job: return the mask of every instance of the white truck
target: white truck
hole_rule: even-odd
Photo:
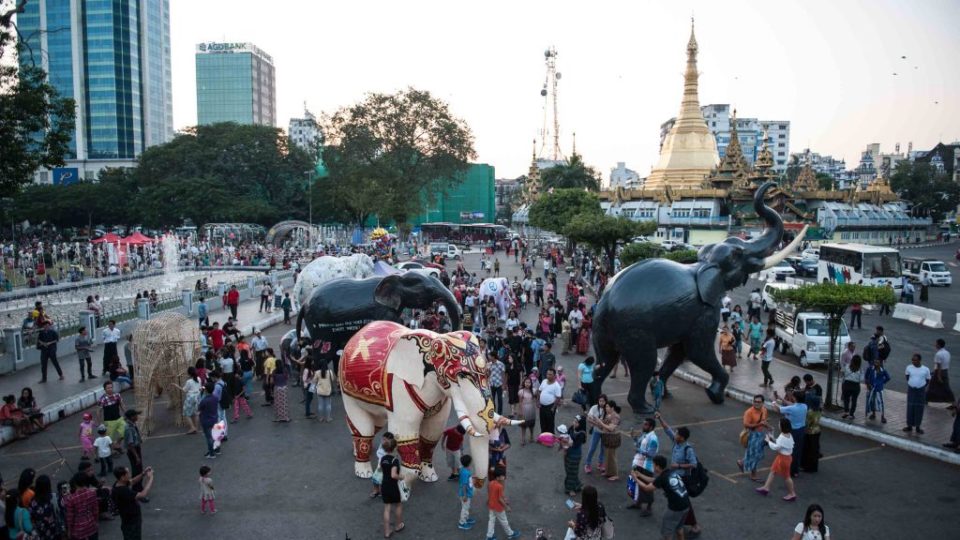
[[[921,282],[925,276],[931,285],[936,286],[944,286],[949,287],[952,283],[952,275],[945,263],[939,260],[922,258],[904,257],[902,260],[902,274],[915,282]]]
[[[776,323],[775,330],[777,342],[782,352],[792,354],[798,358],[801,366],[806,367],[812,364],[825,364],[829,361],[830,351],[830,337],[828,316],[819,312],[796,312],[793,306],[782,303],[776,313]],[[838,339],[834,354],[838,361],[842,351],[846,348],[850,338],[845,322],[841,319]]]

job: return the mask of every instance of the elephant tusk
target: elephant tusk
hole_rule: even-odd
[[[809,226],[810,225],[805,225],[803,229],[796,236],[792,242],[783,249],[772,255],[765,258],[763,262],[763,270],[769,269],[787,258],[786,257],[796,250],[802,241]]]
[[[494,424],[498,427],[506,426],[507,425],[514,426],[518,426],[524,424],[524,420],[512,420],[497,413],[494,413]]]
[[[478,433],[470,421],[468,417],[463,416],[459,418],[460,425],[465,429],[466,434],[470,435],[474,437],[482,437],[485,435]]]

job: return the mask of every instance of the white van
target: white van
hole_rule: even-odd
[[[764,284],[761,293],[761,302],[764,313],[772,309],[777,309],[777,304],[772,291],[777,290],[795,289],[799,285],[785,283],[769,282]]]
[[[903,263],[903,275],[908,277],[917,282],[922,281],[925,276],[933,286],[945,286],[949,287],[952,283],[952,276],[946,264],[940,260],[920,258],[904,257],[902,261]]]

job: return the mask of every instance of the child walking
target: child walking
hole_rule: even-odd
[[[461,503],[461,510],[458,524],[458,528],[462,530],[471,530],[477,520],[470,517],[470,512],[471,504],[474,492],[471,480],[472,474],[471,470],[472,458],[470,455],[463,455],[460,459],[460,463],[461,467],[459,471],[458,493]]]
[[[97,450],[97,455],[100,466],[99,477],[105,477],[108,472],[113,473],[113,459],[112,461],[113,449],[112,447],[113,441],[107,434],[107,428],[104,424],[100,424],[97,429],[98,437],[93,444]]]
[[[654,403],[654,411],[657,412],[661,409],[662,401],[665,391],[665,386],[663,381],[660,377],[660,373],[657,369],[653,374],[650,384],[650,388]]]
[[[509,524],[506,513],[510,508],[509,504],[504,493],[504,482],[506,474],[504,469],[498,465],[493,472],[493,476],[488,488],[488,517],[487,540],[496,540],[495,531],[495,525],[498,521],[506,534],[508,539],[520,538],[520,532],[512,529]]]
[[[88,460],[94,457],[94,432],[95,428],[93,422],[93,416],[89,413],[84,413],[82,419],[79,430],[79,435],[82,451],[82,460]]]
[[[212,515],[217,512],[215,505],[215,489],[212,477],[209,475],[212,471],[211,467],[207,466],[202,466],[199,470],[200,477],[199,478],[200,491],[201,509],[201,513],[205,514],[208,506]]]

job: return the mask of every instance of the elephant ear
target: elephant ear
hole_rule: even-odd
[[[374,298],[376,302],[395,310],[399,310],[401,303],[401,295],[402,285],[399,275],[391,275],[383,278],[374,290]]]
[[[425,374],[428,369],[421,346],[424,340],[430,341],[424,335],[413,338],[408,334],[403,338],[398,340],[391,351],[388,369],[397,377],[417,388],[421,388],[425,380]]]
[[[701,265],[697,271],[696,278],[698,294],[703,302],[709,305],[715,305],[722,297],[725,291],[725,287],[722,278],[722,272],[719,266],[715,263],[706,263]]]

